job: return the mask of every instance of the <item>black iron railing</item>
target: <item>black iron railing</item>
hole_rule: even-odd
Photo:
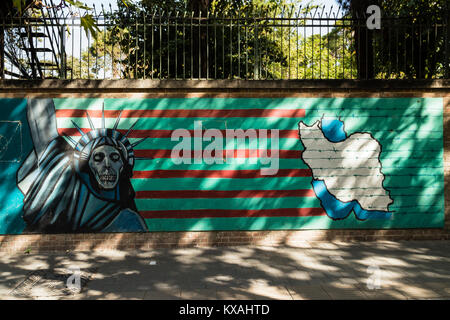
[[[85,32],[78,16],[64,12],[43,12],[41,16],[3,19],[0,23],[3,40],[0,36],[0,55],[3,66],[0,71],[1,78],[26,79],[56,78],[63,79],[252,79],[256,80],[273,79],[424,79],[450,78],[449,39],[449,15],[445,13],[433,22],[415,17],[385,17],[381,19],[381,29],[369,30],[366,24],[366,17],[356,18],[343,17],[339,11],[316,8],[288,8],[251,12],[238,12],[228,16],[206,15],[185,12],[167,13],[159,11],[151,14],[137,11],[116,12],[102,8],[94,17],[98,28],[95,34]]]

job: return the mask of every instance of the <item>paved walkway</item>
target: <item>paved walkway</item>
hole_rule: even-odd
[[[375,242],[341,243],[335,242],[323,243],[305,242],[302,247],[268,247],[250,246],[215,248],[164,249],[148,251],[124,251],[80,253],[0,255],[0,299],[281,299],[285,300],[296,299],[450,299],[450,241],[433,241],[423,242],[413,241],[408,242]],[[70,274],[68,269],[81,270],[81,291],[68,294],[64,284]],[[61,273],[66,276],[54,276]]]

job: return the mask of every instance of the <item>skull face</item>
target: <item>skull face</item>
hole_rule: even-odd
[[[89,160],[89,166],[97,181],[100,187],[107,190],[115,188],[119,180],[119,176],[123,169],[123,161],[121,156],[118,150],[112,146],[104,145],[97,148],[93,151],[91,156]]]

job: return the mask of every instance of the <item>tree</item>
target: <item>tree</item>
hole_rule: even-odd
[[[448,21],[450,14],[448,0],[400,0],[396,1],[384,0],[338,0],[347,11],[349,16],[358,20],[358,25],[355,29],[355,48],[358,64],[358,78],[372,78],[376,77],[387,78],[423,78],[430,79],[444,75],[445,67],[448,71],[448,53],[445,57],[446,44],[448,49]],[[381,29],[372,31],[365,28],[366,10],[370,4],[379,4],[383,17]],[[447,29],[443,28],[447,23]]]
[[[17,78],[44,78],[50,74],[54,75],[54,68],[58,69],[59,77],[65,77],[65,53],[64,44],[59,42],[66,36],[63,29],[58,26],[60,19],[54,19],[58,13],[62,13],[66,10],[80,9],[84,10],[84,14],[80,17],[80,23],[87,35],[91,33],[94,37],[99,30],[91,13],[92,9],[81,2],[77,0],[61,0],[56,6],[52,0],[5,0],[0,3],[0,78],[4,78],[4,73],[7,72]],[[42,42],[42,37],[47,37],[51,50],[54,59],[50,61],[38,53],[38,50],[44,50],[48,48],[35,48],[35,43]],[[38,30],[45,25],[45,21],[39,26],[39,18],[52,19],[51,28],[45,27],[46,32],[59,35],[53,37]],[[4,70],[5,56],[18,73]],[[121,0],[122,5],[127,6],[128,0]],[[26,23],[33,20],[32,24]],[[6,21],[15,22],[9,24]],[[8,38],[5,42],[5,34]],[[26,58],[22,58],[23,54]]]
[[[68,56],[65,60],[68,67],[67,78],[81,78],[85,79],[105,77],[122,78],[160,78],[273,79],[298,78],[302,79],[333,78],[354,78],[356,70],[355,61],[349,27],[337,21],[335,27],[327,34],[320,33],[309,36],[302,31],[307,21],[300,18],[318,8],[313,6],[287,6],[284,0],[231,0],[216,0],[197,2],[193,0],[187,2],[179,0],[144,0],[126,4],[119,4],[119,11],[106,13],[105,25],[109,25],[102,33],[98,29],[93,36],[93,44],[78,57]],[[53,71],[43,73],[42,77],[54,77],[59,75]],[[19,61],[17,65],[23,65],[27,61]],[[61,55],[56,54],[56,59],[61,59]]]
[[[12,0],[5,0],[0,2],[0,20],[4,20],[8,15],[17,13],[18,11],[16,7],[14,5],[14,1]],[[5,64],[4,66],[5,58],[5,31],[6,31],[2,24],[1,26],[0,24],[0,79],[3,78],[4,74]],[[29,0],[28,3],[23,3],[23,5],[21,0],[20,2],[20,6],[24,5],[28,6],[33,1]]]
[[[174,78],[178,76],[185,78],[260,78],[279,78],[283,72],[299,68],[294,59],[290,59],[290,54],[296,57],[297,53],[287,47],[297,48],[300,40],[296,35],[295,26],[282,26],[273,18],[286,17],[296,11],[297,8],[286,6],[284,2],[275,0],[267,1],[258,0],[240,1],[226,1],[218,0],[198,2],[194,1],[186,2],[174,0],[167,2],[142,0],[144,1],[130,3],[128,8],[119,5],[119,10],[111,16],[114,26],[112,33],[116,37],[109,40],[113,43],[118,43],[126,57],[122,62],[127,67],[124,71],[124,77],[139,77]],[[145,20],[145,29],[141,24]],[[199,11],[194,13],[191,9]]]
[[[450,8],[448,0],[414,0],[408,1],[404,0],[393,3],[386,0],[382,2],[382,11],[387,16],[392,16],[407,17],[395,21],[391,27],[382,28],[378,39],[380,44],[376,50],[378,63],[381,66],[377,68],[377,73],[389,73],[389,70],[397,70],[397,73],[401,73],[410,78],[430,79],[443,76],[446,62],[448,67],[448,59],[445,63],[445,55],[447,49],[447,60],[448,58],[448,51],[449,33],[449,26]],[[448,29],[443,29],[446,23]],[[387,44],[387,47],[382,45],[383,42]]]
[[[61,49],[61,45],[58,41],[61,39],[61,35],[58,37],[52,37],[40,31],[39,24],[39,18],[51,18],[51,13],[56,12],[68,7],[74,7],[87,10],[90,9],[78,1],[66,0],[62,0],[58,5],[54,5],[52,1],[30,0],[7,0],[1,3],[0,20],[1,18],[0,59],[1,63],[0,70],[0,78],[3,78],[5,72],[15,77],[28,79],[35,78],[44,78],[49,74],[54,74],[53,69],[58,69],[59,77],[63,76],[63,70],[62,66],[64,62],[65,56]],[[86,14],[80,18],[81,23],[87,32],[91,31],[95,31],[92,16]],[[48,41],[50,42],[51,48],[36,48],[36,44],[43,42],[43,37],[47,37]],[[53,61],[48,59],[39,52],[48,49],[53,57]],[[6,71],[4,67],[5,56],[11,65],[11,69]],[[51,27],[53,33],[57,34],[61,32],[61,28]],[[58,24],[58,20],[53,20],[51,25]],[[7,41],[3,38],[6,34]]]
[[[300,78],[311,79],[353,79],[357,77],[357,72],[355,56],[353,49],[353,44],[350,30],[339,23],[330,32],[322,36],[316,34],[306,38],[300,47],[299,60],[298,62],[299,66]]]

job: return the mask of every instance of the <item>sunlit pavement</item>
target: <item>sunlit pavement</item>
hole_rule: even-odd
[[[280,299],[284,300],[299,299],[450,299],[450,241],[410,241],[405,242],[306,242],[298,247],[272,247],[250,246],[207,248],[162,249],[148,251],[119,251],[67,252],[46,254],[40,253],[0,255],[0,299]],[[63,272],[69,277],[77,268],[90,278],[80,282],[81,290],[75,290],[68,295],[65,285],[73,286],[77,281],[48,280],[30,276],[39,271],[43,274]]]

